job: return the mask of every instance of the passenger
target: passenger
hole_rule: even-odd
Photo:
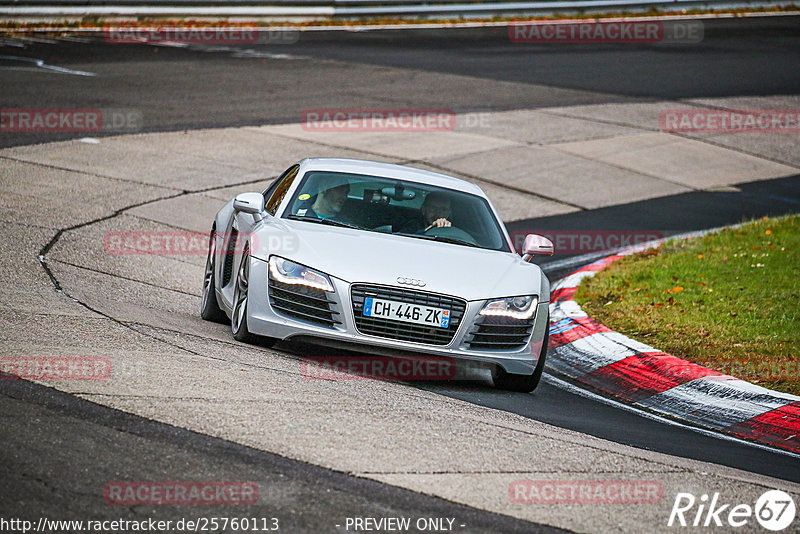
[[[317,191],[316,198],[310,207],[303,207],[297,210],[297,215],[325,219],[338,219],[347,200],[350,189],[350,185],[348,180],[337,176],[321,179]],[[308,194],[298,197],[302,200],[305,195],[308,199]]]

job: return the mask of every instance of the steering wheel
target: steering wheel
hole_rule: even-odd
[[[453,226],[448,227],[432,227],[425,232],[425,235],[438,236],[456,239],[478,246],[477,242],[470,234],[463,230]]]

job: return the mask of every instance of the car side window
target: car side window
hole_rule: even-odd
[[[264,194],[266,199],[265,208],[268,213],[275,215],[276,211],[289,189],[298,173],[299,166],[295,165],[286,171],[281,178],[278,178],[275,183],[270,186]]]
[[[277,186],[281,181],[282,177],[287,173],[285,173],[280,176],[271,182],[267,188],[262,194],[265,199],[265,203],[271,197],[275,190]]]

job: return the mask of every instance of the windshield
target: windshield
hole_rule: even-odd
[[[424,184],[374,176],[322,171],[309,171],[303,178],[282,217],[309,222],[350,227],[365,231],[393,234],[407,238],[435,240],[460,245],[503,251],[510,251],[498,221],[484,198],[459,191]]]

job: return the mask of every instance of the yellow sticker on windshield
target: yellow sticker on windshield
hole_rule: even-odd
[[[311,197],[310,194],[302,194],[297,198],[300,200],[307,200]]]

